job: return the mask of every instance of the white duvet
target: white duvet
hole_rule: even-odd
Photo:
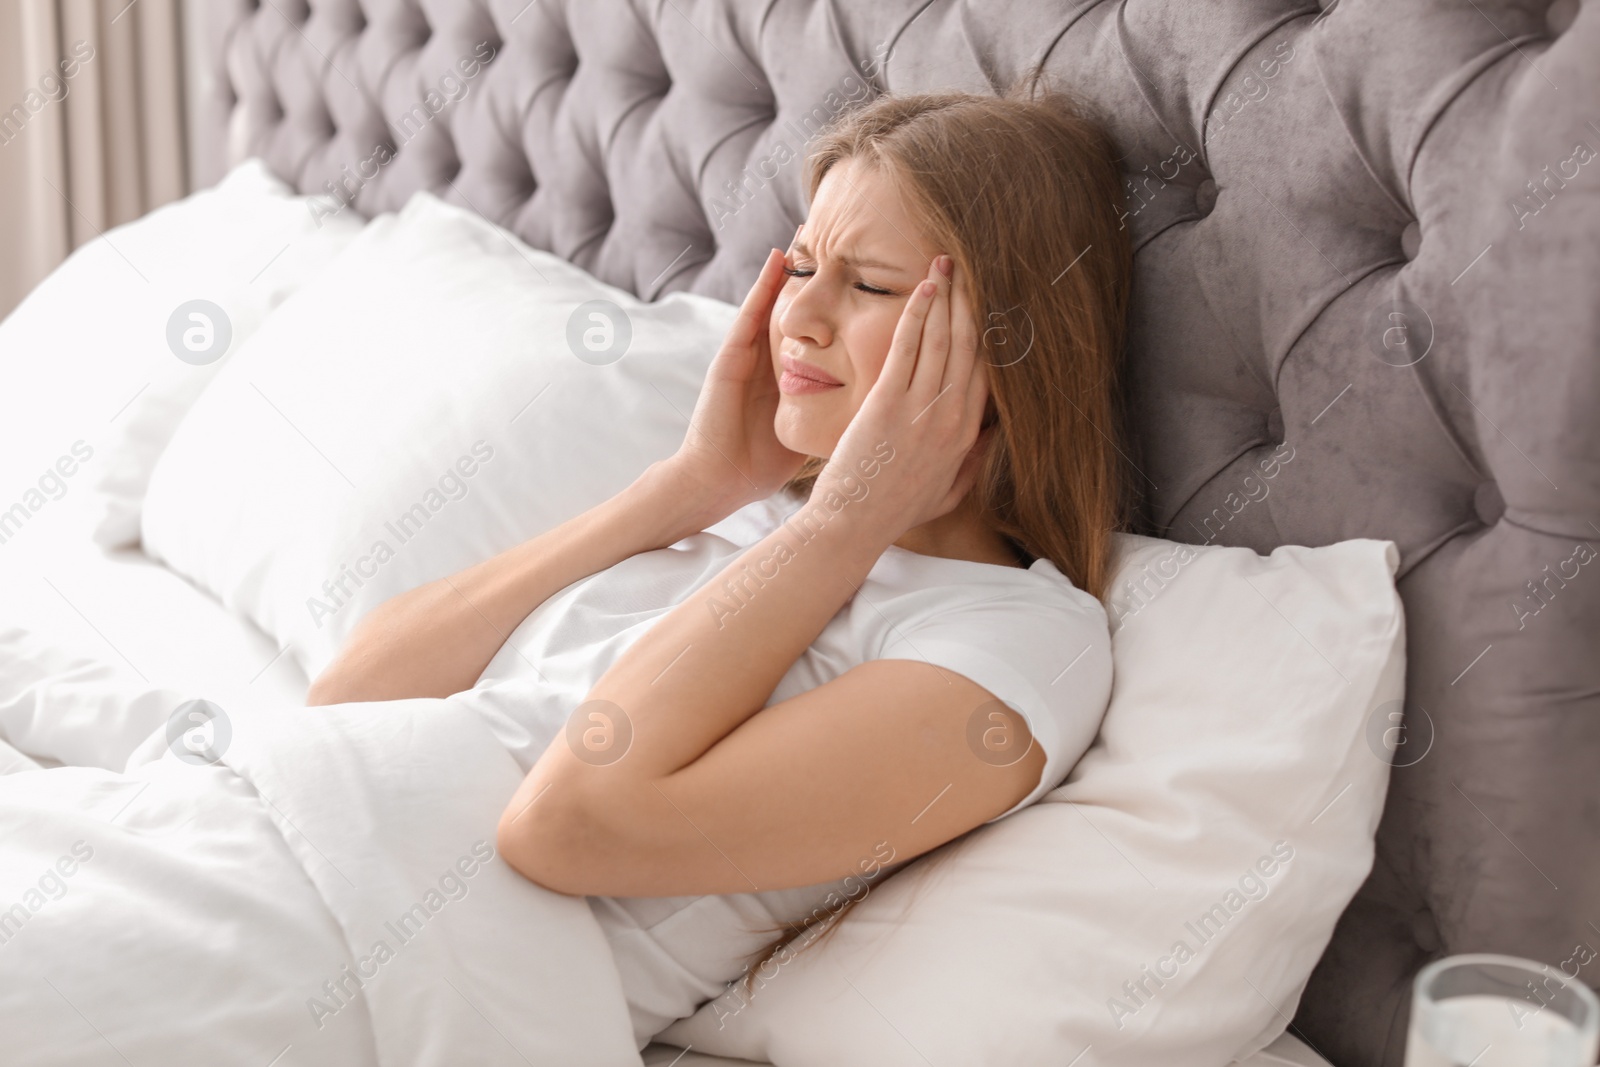
[[[626,1004],[607,943],[584,900],[544,891],[511,871],[493,851],[495,822],[523,771],[472,705],[484,693],[329,708],[237,708],[206,728],[204,743],[165,728],[178,695],[103,677],[85,660],[76,679],[59,654],[15,630],[0,635],[0,807],[0,1058],[15,1064],[187,1063],[273,1065],[640,1064]],[[193,754],[208,745],[221,756],[214,764]],[[41,760],[93,765],[40,769]]]

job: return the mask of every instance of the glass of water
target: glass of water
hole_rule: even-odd
[[[1404,1067],[1594,1067],[1600,1042],[1600,1001],[1581,979],[1548,965],[1503,955],[1475,954],[1446,957],[1423,968],[1415,982]]]

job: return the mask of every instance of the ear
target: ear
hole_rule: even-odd
[[[998,411],[993,396],[992,391],[985,403],[984,411],[980,421],[980,441],[983,440],[983,434],[997,426],[999,420]]]
[[[986,425],[981,425],[978,436],[969,454],[981,460],[985,457],[993,442],[995,436],[998,431],[998,420],[996,415],[996,420]]]

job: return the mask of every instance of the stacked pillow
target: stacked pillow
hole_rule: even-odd
[[[54,502],[66,497],[88,510],[96,540],[109,547],[133,544],[138,539],[140,507],[150,472],[178,422],[223,361],[253,333],[268,313],[342,250],[365,224],[354,212],[330,216],[313,198],[298,196],[254,158],[239,165],[218,185],[161,208],[85,243],[35,289],[0,326],[0,376],[8,385],[0,395],[0,511],[23,506],[3,532],[7,537],[44,524],[64,509]]]
[[[717,301],[679,293],[652,305],[603,284],[559,257],[531,248],[480,217],[419,192],[399,214],[375,218],[323,275],[285,302],[224,367],[178,429],[152,476],[142,524],[145,550],[211,592],[284,644],[313,678],[327,665],[359,618],[389,597],[482,561],[610,497],[681,442],[707,366],[737,309]]]

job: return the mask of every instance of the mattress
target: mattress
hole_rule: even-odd
[[[32,528],[0,549],[0,628],[22,627],[58,646],[99,659],[133,680],[192,694],[229,707],[301,706],[310,681],[301,667],[258,628],[210,596],[137,551],[102,552],[90,544],[81,519],[66,508],[49,527]],[[1245,1067],[1328,1067],[1327,1061],[1286,1033],[1265,1049],[1238,1063]],[[657,1044],[644,1050],[645,1067],[735,1067],[747,1063]]]

